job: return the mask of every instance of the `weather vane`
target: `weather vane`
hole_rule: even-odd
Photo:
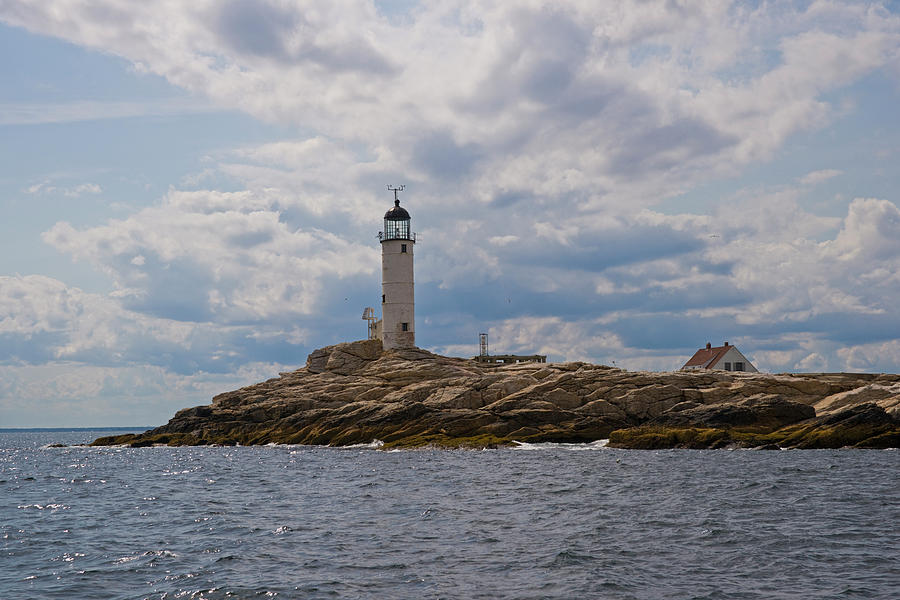
[[[395,200],[395,201],[399,203],[398,192],[405,190],[405,184],[397,186],[398,187],[393,187],[389,184],[388,183],[387,188],[387,189],[394,192]]]

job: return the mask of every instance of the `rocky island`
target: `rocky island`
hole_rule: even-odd
[[[206,445],[311,444],[340,446],[381,441],[384,447],[493,447],[521,442],[586,442],[609,438],[609,445],[622,448],[884,448],[900,446],[900,374],[769,374],[711,371],[695,372],[634,372],[584,362],[496,365],[437,355],[418,348],[385,350],[378,339],[332,345],[310,353],[305,367],[270,380],[214,397],[211,404],[180,410],[167,424],[143,433],[98,438],[92,445]]]

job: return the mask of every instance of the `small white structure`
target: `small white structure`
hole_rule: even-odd
[[[379,328],[381,321],[376,318],[375,315],[374,308],[370,307],[366,307],[363,312],[362,319],[367,321],[368,337],[367,339],[371,340],[380,339]]]
[[[413,250],[416,239],[415,233],[410,231],[410,215],[400,204],[397,194],[406,186],[388,187],[395,194],[395,205],[384,214],[384,230],[378,234],[382,247],[382,319],[377,329],[380,335],[384,349],[407,348],[415,348],[414,293],[414,271]]]
[[[759,372],[752,364],[737,348],[726,341],[722,347],[714,347],[708,342],[705,348],[699,349],[685,364],[681,370],[687,371],[708,369],[713,370],[752,372]]]

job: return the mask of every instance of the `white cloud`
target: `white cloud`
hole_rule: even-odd
[[[303,350],[364,332],[357,314],[378,296],[377,222],[389,201],[384,184],[408,183],[403,199],[421,236],[416,247],[418,312],[432,323],[419,337],[436,349],[473,352],[459,341],[489,328],[494,348],[652,369],[675,368],[710,337],[745,341],[763,369],[847,369],[886,364],[874,356],[894,356],[886,337],[896,332],[900,228],[895,198],[855,199],[844,217],[815,215],[799,202],[821,182],[845,173],[835,168],[784,175],[785,185],[724,195],[708,215],[664,214],[655,207],[703,184],[726,182],[751,162],[773,159],[791,138],[822,127],[854,107],[852,86],[899,63],[900,18],[874,4],[817,2],[800,7],[784,3],[562,2],[424,2],[403,18],[386,18],[369,2],[345,0],[132,3],[7,0],[2,21],[123,57],[138,70],[159,75],[200,99],[167,104],[78,102],[49,106],[6,105],[7,125],[206,110],[211,106],[240,111],[291,130],[290,139],[217,152],[155,204],[101,224],[58,222],[42,238],[57,250],[95,266],[115,282],[112,295],[91,295],[49,278],[7,277],[0,293],[0,335],[8,337],[7,364],[64,361],[107,368],[151,366],[184,377],[252,364],[302,362]],[[100,194],[100,184],[45,182],[27,188],[27,194]],[[83,397],[99,393],[100,371],[85,378]],[[226,180],[229,191],[208,188]]]
[[[123,220],[112,220],[106,225],[78,231],[67,223],[58,223],[44,235],[45,241],[74,258],[89,261],[112,279],[126,307],[181,321],[209,321],[221,323],[239,323],[269,319],[282,320],[320,310],[322,286],[325,280],[374,275],[379,265],[376,248],[352,242],[320,229],[293,229],[280,220],[278,211],[270,207],[277,199],[253,193],[180,192],[172,190],[159,206],[149,207]]]
[[[31,195],[49,195],[60,194],[66,197],[78,197],[87,194],[99,194],[103,192],[102,188],[99,184],[93,183],[83,183],[70,186],[62,186],[52,185],[48,180],[32,185],[25,189],[25,192]]]
[[[272,352],[274,348],[287,362],[298,363],[306,356],[301,352],[291,353],[284,345],[297,345],[303,337],[297,325],[285,327],[275,324],[248,325],[242,324],[232,325],[209,322],[190,322],[155,316],[145,310],[133,311],[124,306],[119,295],[91,294],[44,276],[0,277],[0,365],[38,365],[61,361],[107,367],[144,365],[158,367],[184,375],[197,372],[229,372],[255,360],[249,356],[253,351]]]
[[[836,349],[835,353],[839,359],[837,363],[841,366],[841,370],[871,372],[895,372],[900,364],[900,340],[889,340],[891,341],[855,345]]]
[[[839,344],[823,339],[810,338],[809,336],[786,336],[790,341],[790,349],[782,351],[756,351],[757,366],[763,365],[764,370],[778,372],[895,372],[900,362],[900,341],[894,340],[855,344]]]
[[[108,426],[154,426],[163,424],[174,412],[184,407],[207,403],[213,395],[276,376],[286,368],[278,364],[248,363],[227,374],[194,373],[189,375],[179,375],[160,367],[145,365],[123,366],[97,366],[68,362],[51,362],[41,365],[0,365],[0,422],[9,427],[87,427],[102,424]]]
[[[900,262],[900,209],[894,204],[886,200],[857,198],[851,202],[843,227],[834,241],[824,245],[826,255],[848,265],[857,274],[862,277],[876,269],[897,272],[895,268]]]
[[[505,297],[531,297],[520,318],[506,318],[490,329],[493,347],[512,352],[540,352],[567,359],[617,360],[621,367],[652,369],[677,368],[704,340],[720,336],[743,344],[765,370],[860,370],[862,351],[844,357],[844,349],[858,347],[860,336],[876,339],[891,336],[900,324],[892,299],[900,296],[900,210],[891,202],[861,198],[852,202],[844,219],[819,219],[798,207],[795,191],[787,189],[749,194],[720,213],[703,218],[673,217],[645,211],[640,220],[658,227],[650,234],[633,220],[593,230],[582,224],[589,236],[534,252],[527,250],[532,241],[502,247],[510,253],[498,263],[503,275],[477,289],[487,312],[518,309],[503,302]],[[629,254],[616,264],[601,246],[594,250],[589,239],[610,241],[609,249],[624,246]],[[696,247],[670,236],[679,229],[694,236]],[[882,352],[880,361],[868,360],[882,370],[895,370]],[[831,240],[817,241],[825,232],[837,229]],[[722,231],[721,238],[710,239],[706,231]],[[509,259],[522,255],[521,269]],[[623,236],[631,232],[643,245]],[[599,313],[595,319],[584,319],[591,312]]]
[[[757,300],[742,309],[738,318],[745,324],[788,320],[805,320],[814,316],[833,313],[852,314],[872,314],[893,313],[889,298],[900,291],[897,285],[900,280],[892,274],[900,268],[900,249],[897,240],[900,235],[900,211],[889,201],[857,199],[853,201],[835,239],[818,242],[811,239],[835,225],[831,219],[823,219],[818,227],[811,227],[816,218],[801,210],[782,193],[754,201],[759,210],[747,205],[729,210],[738,215],[730,227],[723,227],[725,241],[714,250],[716,258],[733,263],[733,282]]]
[[[496,236],[490,237],[488,241],[492,244],[496,246],[504,246],[519,240],[519,237],[514,235],[507,235],[503,236]]]
[[[791,134],[824,124],[832,111],[822,95],[897,60],[900,25],[889,13],[817,3],[805,10],[767,5],[754,9],[717,3],[686,6],[663,2],[632,2],[615,5],[576,2],[523,4],[454,2],[419,6],[409,19],[395,24],[380,16],[372,4],[348,0],[290,3],[232,1],[135,5],[124,11],[110,0],[85,9],[79,0],[58,0],[43,3],[7,2],[5,21],[119,55],[220,106],[243,110],[269,121],[298,124],[335,139],[359,141],[368,152],[385,146],[404,172],[415,178],[468,180],[475,197],[488,199],[518,189],[612,209],[624,202],[647,205],[684,190],[700,177],[731,172],[742,163],[769,157]],[[781,60],[774,60],[759,47],[777,48]],[[328,154],[306,155],[297,158],[318,163]]]
[[[799,179],[800,183],[807,185],[815,185],[822,182],[842,174],[842,170],[832,169],[825,169],[810,172]]]
[[[39,340],[40,343],[27,345],[24,353],[0,356],[0,361],[14,359],[36,362],[43,360],[77,360],[81,357],[97,358],[103,361],[114,361],[135,352],[137,346],[150,341],[178,347],[184,345],[192,332],[192,327],[172,321],[159,320],[123,310],[114,300],[98,294],[89,294],[77,288],[71,288],[57,280],[37,275],[21,277],[0,277],[0,335],[8,336],[8,341],[25,340]],[[15,343],[6,348],[15,353]]]
[[[217,110],[203,101],[193,100],[159,100],[152,102],[124,102],[76,101],[65,103],[42,104],[38,103],[18,104],[0,103],[0,126],[13,126],[79,122],[140,117],[192,114]]]

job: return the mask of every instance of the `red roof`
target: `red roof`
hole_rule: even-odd
[[[733,346],[729,345],[725,345],[720,347],[710,347],[699,349],[685,364],[683,368],[690,367],[711,368]]]

